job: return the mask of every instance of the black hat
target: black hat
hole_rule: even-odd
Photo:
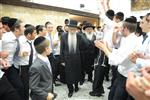
[[[78,22],[75,20],[70,20],[69,25],[67,26],[72,27],[77,27]]]
[[[8,25],[9,19],[11,19],[7,16],[5,16],[1,18],[2,24],[4,25]]]
[[[90,23],[86,23],[84,27],[83,26],[83,30],[84,30],[89,27],[93,28],[94,30],[95,26],[94,26]]]
[[[15,24],[17,20],[16,18],[10,18],[8,24],[8,26],[11,28],[14,24],[15,26]]]

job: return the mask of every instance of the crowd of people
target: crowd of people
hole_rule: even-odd
[[[136,17],[132,16],[124,19],[124,12],[119,12],[115,13],[113,10],[109,9],[108,5],[104,4],[104,2],[101,2],[102,10],[101,8],[100,17],[104,24],[101,26],[96,27],[89,22],[85,20],[80,26],[76,20],[70,20],[66,19],[64,22],[64,25],[58,25],[56,29],[57,32],[53,35],[52,32],[54,31],[53,24],[49,21],[42,25],[35,25],[24,23],[18,18],[13,18],[6,16],[1,17],[0,24],[0,93],[0,99],[5,100],[29,100],[29,96],[33,100],[54,100],[59,94],[55,93],[54,86],[60,86],[66,83],[68,91],[68,97],[71,98],[75,92],[80,91],[79,84],[81,89],[86,80],[86,74],[88,77],[87,81],[92,82],[92,91],[89,90],[89,96],[96,96],[100,97],[105,93],[103,85],[104,78],[108,81],[110,80],[109,76],[109,72],[111,69],[112,73],[111,86],[109,87],[110,91],[108,96],[108,100],[130,100],[150,100],[150,12],[140,18],[142,20],[138,23]]]

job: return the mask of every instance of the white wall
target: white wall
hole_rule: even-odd
[[[141,19],[139,17],[143,15],[146,15],[146,13],[150,12],[150,9],[148,10],[135,11],[131,11],[131,0],[110,0],[110,7],[116,12],[120,11],[124,12],[126,18],[127,17],[132,16],[136,16],[139,21]]]
[[[98,14],[99,10],[98,12],[97,0],[29,0],[32,2],[43,4],[54,6],[66,8],[73,9],[81,11],[89,12],[93,13]],[[86,6],[84,8],[80,8],[80,4],[84,4]]]
[[[101,0],[30,0],[30,1],[43,4],[54,6],[66,8],[73,9],[81,11],[90,12],[92,13],[99,14],[99,9],[100,9],[99,5],[99,1]],[[144,15],[148,12],[150,12],[150,10],[143,11],[139,11],[133,12],[131,10],[131,0],[110,0],[110,8],[114,10],[116,12],[122,11],[125,15],[125,17],[129,17],[129,16],[133,15],[137,17],[143,15]],[[85,6],[84,8],[80,8],[80,4],[84,4]]]

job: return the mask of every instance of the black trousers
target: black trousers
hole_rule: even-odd
[[[95,68],[94,73],[95,71],[94,75],[94,79],[92,88],[94,89],[92,91],[96,93],[100,93],[104,91],[103,84],[104,79],[105,69],[103,66],[97,65]]]
[[[124,100],[134,100],[128,93],[126,90],[126,82],[127,78],[123,76],[118,72],[117,73],[117,77],[111,89],[110,90],[108,98],[108,100],[121,100],[119,99]]]
[[[109,76],[110,66],[108,63],[108,58],[105,54],[104,57],[105,55],[104,59],[105,71],[105,76],[106,80],[109,80]]]
[[[56,64],[56,59],[54,55],[53,54],[52,52],[49,56],[48,54],[48,58],[50,62],[52,68],[53,78],[53,82],[55,82],[56,74],[57,67]]]
[[[23,100],[21,99],[20,98],[17,92],[9,82],[5,76],[4,74],[2,78],[0,78],[0,99],[3,100]]]
[[[29,100],[29,70],[30,66],[28,65],[24,65],[26,66],[19,66],[20,68],[20,75],[21,79],[24,89],[24,100]]]
[[[67,85],[69,92],[73,92],[74,90],[74,88],[78,88],[78,83],[72,84],[68,84],[67,82]],[[73,87],[73,85],[74,85],[74,86]]]
[[[118,66],[113,66],[111,67],[112,71],[112,77],[111,82],[111,86],[112,88],[113,84],[117,77],[117,72]]]
[[[8,80],[14,88],[15,88],[22,100],[24,100],[25,96],[24,95],[24,89],[21,79],[19,75],[19,69],[15,68],[13,64],[12,66],[5,71],[5,74]]]

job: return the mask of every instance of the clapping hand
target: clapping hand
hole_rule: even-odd
[[[96,47],[102,50],[104,50],[104,49],[106,46],[104,42],[104,41],[99,40],[95,40],[94,42]]]

